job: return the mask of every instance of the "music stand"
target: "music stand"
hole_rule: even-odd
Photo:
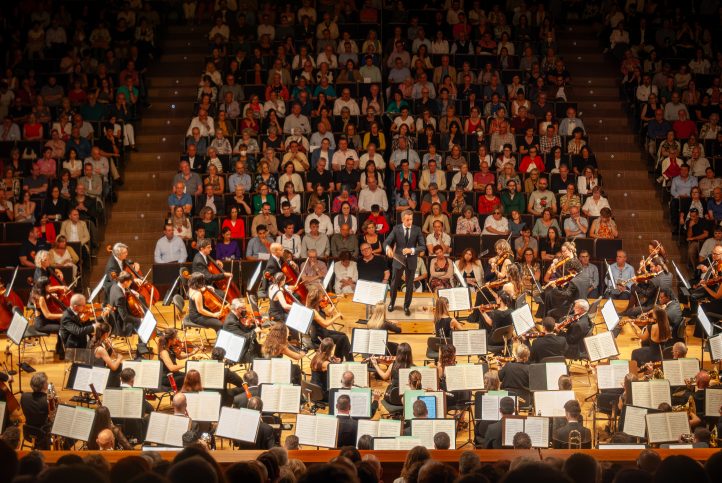
[[[168,306],[172,304],[172,298],[176,289],[176,287],[178,287],[180,280],[181,276],[179,275],[175,280],[169,290],[167,291],[162,304],[164,306]]]
[[[15,307],[13,317],[7,331],[6,335],[11,342],[17,345],[18,349],[17,362],[18,360],[18,369],[17,373],[18,377],[18,383],[19,393],[22,394],[22,374],[23,370],[20,366],[21,360],[21,353],[22,341],[26,333],[29,326],[29,322],[20,312],[19,308]],[[8,346],[5,352],[12,357],[9,346]]]
[[[102,289],[107,277],[107,273],[106,275],[103,275],[103,276],[99,282],[92,291],[89,297],[88,302],[89,303],[93,303],[93,301],[97,296]]]
[[[689,302],[691,295],[690,291],[691,287],[690,285],[683,275],[674,261],[672,261],[672,264],[678,277],[682,282],[683,286],[679,287],[680,293],[686,297]]]
[[[261,273],[263,264],[262,262],[258,262],[257,266],[253,274],[249,280],[247,286],[247,293],[253,293],[257,292],[261,279]]]

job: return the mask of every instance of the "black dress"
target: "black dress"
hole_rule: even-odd
[[[330,329],[323,327],[314,320],[311,325],[310,330],[310,335],[314,346],[320,344],[320,341],[327,337],[333,339],[335,346],[335,350],[334,354],[336,357],[343,358],[348,361],[354,360],[351,353],[351,344],[346,334]]]
[[[323,393],[323,401],[326,401],[332,404],[334,402],[328,400],[328,371],[320,371],[312,370],[311,377],[311,382],[319,386]]]
[[[122,365],[115,370],[111,370],[108,379],[106,386],[110,388],[115,388],[120,387],[120,373],[122,370]],[[104,360],[101,358],[97,357],[93,353],[93,366],[98,367],[107,367]],[[113,349],[109,344],[109,348],[107,351],[109,356],[112,358],[113,354]]]
[[[55,353],[62,359],[64,357],[64,348],[60,335],[59,337],[60,327],[61,327],[59,321],[47,319],[39,308],[36,306],[36,316],[34,320],[34,328],[40,332],[50,334],[58,334],[56,341]]]
[[[170,383],[166,374],[171,373],[173,378],[179,391],[182,387],[184,382],[185,377],[185,373],[181,371],[176,372],[172,372],[168,366],[163,361],[163,376],[161,379],[161,386],[164,388],[170,388]],[[177,360],[177,356],[174,351],[170,346],[167,350],[172,363],[175,365]]]
[[[191,298],[189,303],[188,317],[190,321],[198,325],[218,331],[223,327],[223,323],[219,320],[215,318],[206,316],[199,313],[196,305]]]
[[[451,317],[444,317],[435,322],[435,336],[444,339],[450,339],[452,331],[451,324]]]

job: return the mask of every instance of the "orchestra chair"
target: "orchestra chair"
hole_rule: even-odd
[[[438,361],[440,349],[442,345],[447,345],[448,341],[442,338],[438,337],[428,337],[427,340],[426,358],[423,361],[424,366],[429,365],[427,364]]]
[[[617,430],[617,404],[623,390],[612,389],[610,390],[604,389],[590,397],[592,402],[592,435],[593,443],[599,444],[599,437],[597,427],[597,422],[606,422],[608,426],[608,430],[609,434],[614,434]]]
[[[186,346],[186,354],[187,352],[188,330],[195,330],[202,345],[202,349],[211,345],[204,331],[205,327],[201,326],[190,321],[188,314],[185,310],[185,301],[180,294],[175,294],[173,297],[173,304],[178,313],[181,318],[181,329],[184,334],[184,339]]]
[[[381,399],[381,404],[388,413],[388,419],[403,419],[404,407],[400,392],[398,387],[390,387],[387,391],[383,399]]]
[[[108,316],[111,327],[111,333],[114,340],[110,340],[112,345],[115,350],[115,346],[113,343],[115,339],[120,339],[121,342],[127,346],[127,351],[131,359],[134,358],[131,340],[133,333],[132,328],[130,332],[122,330],[121,322],[116,311],[111,311]]]
[[[51,352],[48,348],[46,340],[51,334],[38,331],[31,322],[28,326],[22,339],[21,338],[20,351],[20,358],[23,359],[23,354],[27,352],[28,346],[33,346],[37,344],[37,346],[40,350],[43,361],[47,352]],[[55,335],[59,338],[59,334]]]
[[[579,353],[572,358],[568,358],[568,365],[570,369],[570,375],[571,373],[571,367],[576,363],[580,367],[585,370],[587,375],[588,381],[588,386],[592,386],[591,380],[591,376],[592,372],[591,365],[588,354],[585,353],[583,349],[580,349]],[[593,336],[595,326],[594,324],[590,324],[590,328],[585,337]]]
[[[511,352],[511,345],[513,338],[513,333],[514,329],[513,325],[509,325],[509,326],[497,328],[492,334],[487,348],[488,352],[491,352],[496,355],[510,356]]]
[[[24,423],[22,433],[22,438],[20,450],[28,448],[32,450],[36,450],[41,448],[38,448],[38,441],[42,439],[48,439],[48,432],[41,428]]]
[[[301,394],[310,413],[315,415],[319,409],[327,408],[328,404],[324,399],[323,389],[318,385],[301,379]]]

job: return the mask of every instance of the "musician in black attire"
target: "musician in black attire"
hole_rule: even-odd
[[[555,320],[551,317],[545,317],[542,322],[542,326],[544,331],[544,335],[538,338],[531,344],[530,359],[530,363],[540,363],[544,358],[551,357],[563,356],[567,353],[568,345],[567,340],[563,337],[553,332],[556,325]]]
[[[242,385],[244,382],[247,386],[248,395],[245,389],[236,395],[233,399],[233,408],[246,408],[250,399],[254,397],[260,397],[260,389],[257,372],[249,369],[243,376]]]
[[[224,321],[223,330],[245,338],[246,340],[239,362],[251,362],[254,357],[259,357],[260,351],[260,347],[256,338],[256,323],[252,316],[248,316],[246,307],[244,303],[241,299],[234,299],[231,303],[229,313]]]
[[[583,343],[583,339],[588,336],[592,325],[587,314],[589,310],[589,304],[587,300],[583,299],[577,299],[574,303],[572,313],[568,316],[570,319],[565,318],[560,320],[559,324],[556,324],[557,332],[564,331],[564,336],[568,345],[566,356],[573,359],[580,358],[585,352],[585,348]],[[572,319],[577,319],[564,328],[560,326],[567,320]]]
[[[49,449],[50,443],[50,431],[52,424],[49,419],[48,390],[48,380],[45,372],[35,372],[31,378],[30,385],[32,392],[24,392],[21,396],[20,403],[25,419],[25,423],[23,427],[24,434],[36,438],[36,449],[45,450]]]
[[[131,313],[128,305],[127,298],[128,293],[131,289],[130,286],[133,281],[132,276],[126,272],[122,272],[117,276],[116,281],[111,287],[108,299],[110,305],[115,309],[111,314],[110,318],[113,322],[113,332],[120,335],[127,336],[131,334],[140,327],[142,320]],[[147,353],[148,349],[146,344],[139,340],[138,343],[138,352],[142,354]],[[140,300],[140,295],[136,295]]]
[[[481,312],[481,318],[479,323],[480,329],[485,328],[487,336],[487,345],[491,344],[492,339],[494,332],[498,329],[512,325],[513,321],[511,315],[514,302],[510,295],[506,291],[501,291],[496,298],[499,308],[489,311]]]
[[[110,289],[114,283],[114,279],[123,271],[128,255],[128,246],[122,243],[116,243],[112,249],[111,255],[106,263],[104,271],[105,279],[103,283],[103,287],[106,299],[109,300],[110,296]],[[141,269],[137,263],[133,263],[133,268],[136,272]]]
[[[350,416],[351,407],[350,395],[343,394],[338,397],[335,407],[336,411],[336,416],[338,420],[337,447],[350,446],[355,446],[356,444],[358,428],[358,421]]]
[[[65,349],[77,348],[84,349],[88,347],[88,336],[94,333],[98,323],[82,322],[78,314],[80,310],[86,303],[86,299],[84,295],[77,293],[72,296],[70,306],[63,313],[60,323],[60,328],[59,335],[63,342]]]
[[[544,290],[543,316],[551,316],[555,318],[559,318],[567,313],[572,302],[579,297],[580,292],[578,285],[574,283],[575,279],[571,281],[552,286]],[[564,242],[561,247],[561,259],[554,259],[550,268],[551,273],[547,282],[556,280],[574,273],[578,274],[581,273],[583,267],[576,256],[576,249],[573,243],[569,242]]]
[[[672,332],[672,337],[676,340],[682,340],[677,337],[678,330],[683,321],[682,309],[678,300],[674,297],[672,289],[664,287],[660,289],[658,301],[659,305],[664,308],[667,314]]]
[[[283,258],[283,254],[284,250],[282,245],[279,243],[271,243],[269,246],[269,257],[264,268],[263,277],[259,286],[259,297],[267,296],[271,293],[269,287],[272,282],[274,277],[277,273],[282,272],[282,267],[284,263]]]
[[[192,265],[192,273],[202,273],[204,276],[206,281],[210,283],[232,277],[232,273],[226,272],[215,274],[210,273],[208,265],[215,262],[218,267],[219,263],[211,260],[210,255],[212,248],[211,240],[206,238],[206,239],[199,240],[197,244],[198,252],[193,258]],[[218,269],[223,270],[222,263]]]
[[[503,425],[505,418],[514,414],[515,410],[515,405],[513,397],[502,397],[499,403],[499,411],[501,414],[501,419],[488,425],[483,433],[481,431],[485,426],[481,424],[475,424],[475,441],[477,448],[484,449],[498,449],[502,448]]]
[[[224,375],[225,387],[221,392],[223,406],[230,406],[235,396],[243,392],[242,383],[243,385],[243,379],[235,372],[229,369],[228,365],[224,365]],[[220,347],[215,347],[211,353],[211,359],[221,363],[225,363],[226,350]]]
[[[262,420],[260,421],[258,429],[255,443],[238,442],[238,446],[241,449],[259,449],[266,450],[278,446],[275,432],[273,428],[267,423]],[[248,402],[248,409],[259,411],[263,411],[263,403],[260,397],[253,396]]]
[[[581,415],[581,407],[578,401],[574,400],[569,400],[564,405],[565,413],[567,424],[555,431],[553,436],[554,444],[554,448],[560,449],[569,447],[570,443],[570,436],[572,437],[571,442],[574,448],[574,440],[576,436],[573,432],[579,432],[579,441],[581,448],[586,449],[591,448],[591,431],[583,426],[583,421]]]
[[[651,279],[632,285],[630,292],[630,296],[628,306],[620,315],[634,317],[651,309],[657,301],[658,294],[661,289],[672,289],[673,278],[671,273],[667,269],[666,265],[661,257],[655,256],[650,262],[650,267],[649,272],[654,275]]]
[[[529,378],[529,366],[528,362],[530,354],[529,348],[524,345],[518,345],[515,351],[515,360],[507,363],[503,366],[499,372],[499,378],[501,382],[500,388],[510,390],[528,402],[530,402]]]

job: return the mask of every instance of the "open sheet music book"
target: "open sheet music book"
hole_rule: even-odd
[[[221,402],[221,396],[220,392],[214,391],[202,391],[198,392],[185,393],[187,401],[187,410],[188,414],[193,421],[210,422],[214,422],[218,421]]]
[[[546,363],[530,364],[529,369],[530,388],[532,391],[541,390],[559,390],[558,383],[559,377],[563,375],[568,375],[568,368],[565,362],[550,362]]]
[[[359,303],[372,306],[385,301],[386,295],[388,288],[387,284],[360,279],[358,279],[356,285],[353,298],[353,302]]]
[[[719,334],[708,339],[710,350],[711,359],[714,361],[722,360],[722,333]]]
[[[79,406],[72,406],[61,404],[58,406],[51,430],[51,434],[58,435],[67,438],[83,441],[88,441],[89,436],[92,429],[95,418],[95,410],[91,408],[87,408]]]
[[[139,338],[143,343],[147,343],[151,337],[157,326],[157,322],[151,310],[147,310],[142,320],[140,325],[137,330]]]
[[[590,361],[597,361],[603,359],[607,359],[620,355],[612,332],[608,331],[584,338],[584,341]]]
[[[438,297],[443,297],[447,299],[449,303],[448,304],[449,311],[465,311],[471,309],[471,302],[470,289],[463,287],[455,287],[457,288],[441,289],[438,290]]]
[[[667,360],[662,360],[662,367],[665,379],[669,381],[671,386],[685,386],[685,379],[691,379],[695,377],[699,371],[700,367],[700,363],[698,359],[692,358],[681,358],[683,359]]]
[[[399,436],[395,437],[377,437],[373,438],[373,450],[405,450],[407,451],[417,446],[421,446],[422,444],[419,438],[408,436]]]
[[[705,415],[712,417],[718,417],[720,414],[720,408],[722,408],[722,388],[716,388],[718,387],[710,388],[709,387],[705,389]]]
[[[373,420],[365,419],[358,420],[357,439],[357,443],[359,438],[364,435],[368,435],[374,438],[395,438],[401,436],[402,424],[400,420],[386,419]]]
[[[565,415],[564,405],[567,401],[576,399],[573,389],[568,391],[537,391],[533,393],[534,399],[534,411],[537,415],[551,417],[564,417]]]
[[[128,387],[130,388],[107,388],[103,396],[103,405],[107,407],[112,418],[139,419],[143,418],[143,412],[144,392],[142,388]]]
[[[215,436],[252,443],[256,443],[257,434],[261,418],[261,412],[244,408],[237,409],[228,407],[222,407],[215,434]]]
[[[457,356],[483,355],[487,353],[486,336],[486,330],[482,329],[472,329],[470,330],[458,330],[452,331],[452,343],[456,349]]]
[[[445,375],[447,391],[467,390],[484,388],[484,373],[482,364],[459,364],[445,367]]]
[[[648,412],[648,409],[630,405],[624,405],[624,422],[622,430],[625,433],[631,436],[642,438],[646,438],[646,416]]]
[[[226,352],[225,359],[235,362],[239,362],[245,346],[247,339],[243,337],[221,329],[218,333],[215,347],[223,348]]]
[[[540,417],[530,416],[526,417],[518,416],[511,416],[503,419],[502,433],[503,437],[503,446],[508,447],[513,447],[513,439],[517,432],[523,432],[528,434],[531,440],[532,447],[539,448],[549,448],[549,435],[550,419],[546,417]]]
[[[413,371],[418,371],[421,375],[422,388],[426,390],[427,389],[434,391],[438,391],[438,381],[436,369],[432,367],[422,366],[415,366],[408,368],[403,368],[399,370],[399,379],[402,390],[408,386],[409,373]]]
[[[502,416],[499,410],[500,400],[504,397],[510,397],[506,395],[486,394],[481,396],[481,414],[476,414],[477,419],[485,421],[499,421]],[[515,401],[515,407],[516,409],[517,402],[516,397],[512,397]]]
[[[186,373],[192,369],[197,370],[200,374],[202,383],[204,389],[225,389],[225,366],[223,362],[212,360],[200,360],[196,361],[190,360],[186,360]]]
[[[597,378],[597,386],[599,390],[606,389],[618,389],[622,388],[623,382],[625,377],[629,372],[629,360],[623,360],[619,361],[615,360],[610,362],[610,364],[600,364],[596,366]]]
[[[515,332],[518,337],[524,334],[535,327],[535,325],[530,306],[527,304],[513,311],[511,314]]]
[[[615,307],[612,299],[610,297],[601,308],[601,312],[606,326],[608,331],[610,332],[614,330],[618,324],[620,319]]]
[[[708,338],[712,336],[714,331],[713,325],[707,316],[700,304],[697,309],[697,317],[700,324],[703,328]]]
[[[183,447],[182,436],[189,428],[191,422],[190,418],[184,416],[161,413],[153,411],[150,415],[145,441],[166,446]]]
[[[14,312],[10,325],[7,331],[7,336],[14,344],[19,345],[24,337],[26,331],[29,325],[28,320],[24,316],[17,312]]]
[[[343,373],[348,371],[354,373],[354,384],[359,387],[369,387],[368,365],[360,362],[344,362],[342,363],[333,363],[328,365],[328,381],[329,389],[339,388],[343,387],[341,382]]]
[[[372,329],[354,328],[352,338],[352,352],[357,354],[368,355],[385,355],[387,351],[388,332],[386,330]]]
[[[303,445],[330,448],[335,448],[336,446],[338,427],[338,420],[335,416],[322,414],[316,415],[298,414],[296,421],[295,435],[299,438],[299,444]]]
[[[348,395],[350,398],[351,407],[350,412],[350,416],[356,418],[367,418],[371,417],[371,411],[372,393],[370,388],[353,388],[351,389],[339,389],[334,394],[334,399],[332,402],[335,408],[338,398],[342,395]]]
[[[671,390],[670,383],[667,379],[653,380],[646,381],[636,381],[631,383],[632,393],[632,405],[645,408],[653,409],[657,409],[661,403],[666,403],[671,405]]]
[[[409,420],[414,419],[413,412],[413,403],[421,396],[434,396],[436,399],[436,410],[437,414],[445,414],[445,396],[443,392],[439,391],[408,390],[407,390],[403,392],[404,408],[404,419]]]
[[[135,371],[134,387],[149,389],[156,389],[160,387],[161,369],[161,360],[153,360],[133,361],[127,360],[122,363],[123,369],[130,368]]]
[[[314,310],[296,302],[293,302],[286,319],[286,325],[302,334],[307,334],[314,315]]]
[[[74,372],[73,382],[71,388],[74,390],[84,392],[92,392],[89,384],[93,384],[97,393],[102,394],[104,393],[110,373],[110,369],[106,367],[97,367],[78,364],[74,364],[71,374]]]
[[[451,443],[450,449],[456,449],[456,423],[455,419],[413,419],[411,422],[411,429],[412,437],[418,438],[421,442],[421,445],[429,449],[434,449],[434,445],[433,438],[436,433],[443,432],[448,435]]]
[[[279,358],[261,359],[257,358],[253,360],[253,369],[258,376],[258,380],[259,384],[291,384],[291,368],[292,362],[288,359]]]
[[[671,442],[677,442],[682,434],[690,434],[690,429],[687,411],[681,411],[677,412],[673,412],[646,414],[648,442],[652,444],[656,443]]]
[[[298,414],[300,408],[301,386],[286,384],[263,384],[261,387],[261,398],[263,402],[263,412],[268,413],[289,413]]]

